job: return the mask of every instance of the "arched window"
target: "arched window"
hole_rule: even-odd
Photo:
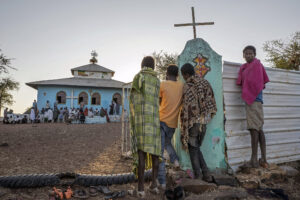
[[[78,103],[79,105],[82,101],[84,104],[84,105],[88,105],[88,94],[85,92],[81,92],[78,97]]]
[[[99,93],[94,93],[92,94],[91,103],[93,105],[100,105],[101,103],[101,97]]]
[[[63,91],[59,91],[56,96],[56,101],[57,99],[58,104],[65,104],[66,102],[66,93]]]
[[[116,99],[116,102],[120,105],[122,105],[122,97],[120,93],[115,93],[113,96],[112,100]]]

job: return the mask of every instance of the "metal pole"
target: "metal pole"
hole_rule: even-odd
[[[195,18],[194,11],[194,7],[191,7],[192,11],[192,17],[193,23],[193,27],[194,39],[196,39],[196,31]]]

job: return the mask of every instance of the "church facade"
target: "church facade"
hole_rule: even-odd
[[[71,69],[72,76],[74,77],[61,79],[45,80],[27,83],[25,84],[37,90],[37,106],[39,110],[46,107],[47,101],[49,102],[50,108],[54,108],[54,103],[56,102],[59,109],[62,107],[73,108],[79,108],[82,101],[86,107],[100,110],[101,106],[109,112],[109,107],[114,98],[118,104],[122,105],[122,88],[125,83],[112,79],[115,72],[109,69],[102,66],[98,65],[94,55],[89,64]],[[124,105],[125,109],[129,105]]]

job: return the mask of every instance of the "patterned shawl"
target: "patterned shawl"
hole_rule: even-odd
[[[187,79],[183,89],[183,106],[180,114],[181,126],[181,139],[184,149],[187,149],[188,145],[189,135],[188,131],[195,123],[206,124],[210,121],[217,112],[217,108],[215,100],[213,91],[208,81],[196,75],[194,75]]]
[[[160,156],[161,150],[160,120],[159,119],[159,96],[160,82],[158,78],[156,73],[153,69],[144,67],[135,77],[132,83],[132,87],[130,95],[130,128],[132,144],[132,154],[134,158],[134,165],[137,166],[138,162],[138,156],[137,151],[142,150],[148,154],[147,158],[150,158],[149,154],[157,155]],[[150,159],[147,159],[146,164],[146,169],[151,167]]]

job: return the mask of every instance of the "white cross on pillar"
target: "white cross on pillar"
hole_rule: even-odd
[[[74,96],[74,91],[72,88],[71,96],[68,96],[65,98],[70,99],[71,99],[71,108],[73,108],[73,99],[77,99],[79,98]]]

